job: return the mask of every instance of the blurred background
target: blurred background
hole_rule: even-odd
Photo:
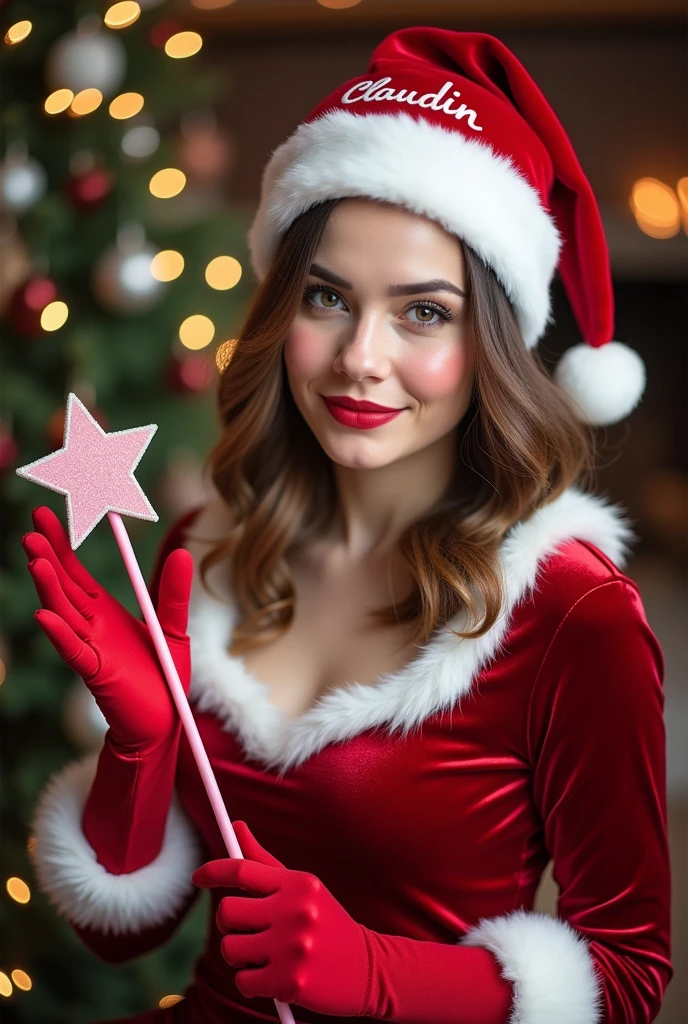
[[[684,0],[275,0],[141,0],[137,3],[0,0],[1,119],[0,162],[0,477],[2,521],[0,591],[0,723],[2,744],[0,1005],[3,1021],[73,1024],[173,1003],[187,983],[206,928],[206,893],[166,947],[125,966],[104,965],[85,949],[36,888],[28,857],[32,808],[51,773],[103,741],[104,720],[83,683],[66,669],[32,617],[38,603],[20,542],[36,505],[47,504],[65,520],[64,498],[17,476],[14,470],[62,446],[65,396],[73,390],[107,431],[157,422],[159,429],[136,473],[161,519],[156,525],[129,517],[126,524],[146,576],[165,526],[208,493],[201,463],[215,435],[214,389],[218,371],[227,362],[254,286],[244,237],[258,199],[261,171],[270,153],[331,88],[365,70],[371,51],[388,32],[406,25],[432,25],[497,34],[523,62],[561,117],[597,196],[609,241],[617,304],[616,337],[640,352],[648,369],[648,388],[640,406],[623,423],[599,431],[598,491],[626,507],[641,537],[625,570],[639,583],[648,618],[664,649],[675,974],[658,1020],[663,1024],[685,1022],[688,1005],[688,679],[685,636],[688,624],[688,425],[686,421],[686,278],[688,274],[688,156],[686,144],[686,31]],[[93,574],[132,611],[139,614],[112,532],[103,524],[83,543],[78,554]],[[554,287],[556,323],[539,347],[549,365],[580,338],[559,282]],[[556,915],[557,888],[548,867],[535,909]]]

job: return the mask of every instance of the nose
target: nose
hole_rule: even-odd
[[[343,337],[335,362],[335,369],[343,370],[354,379],[368,376],[385,377],[389,374],[391,337],[387,329],[385,313],[372,311],[357,317],[352,317],[348,331]]]

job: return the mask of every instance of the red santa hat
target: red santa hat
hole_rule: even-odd
[[[551,321],[550,282],[558,269],[584,342],[568,349],[555,368],[554,379],[577,402],[580,419],[599,426],[622,420],[639,402],[645,387],[645,364],[635,351],[612,338],[614,305],[608,251],[596,200],[562,125],[528,72],[504,44],[489,34],[413,26],[390,33],[374,50],[367,73],[345,82],[326,97],[272,154],[264,170],[259,207],[248,235],[252,264],[259,280],[264,277],[285,231],[296,218],[315,204],[331,198],[362,196],[398,204],[432,219],[467,243],[494,271],[513,305],[527,349],[534,347]]]

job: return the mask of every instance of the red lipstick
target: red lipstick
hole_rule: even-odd
[[[400,414],[404,409],[393,409],[377,406],[373,403],[365,402],[354,402],[351,407],[338,404],[339,396],[335,396],[338,400],[334,401],[330,396],[322,396],[330,413],[336,421],[345,426],[357,429],[370,429],[385,424]],[[372,411],[361,406],[375,406]]]

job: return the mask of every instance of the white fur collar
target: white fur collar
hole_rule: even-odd
[[[459,640],[447,630],[435,634],[412,661],[399,670],[381,676],[375,685],[349,684],[321,697],[313,708],[290,720],[268,698],[270,686],[254,678],[241,659],[227,653],[237,612],[229,591],[227,562],[214,566],[207,577],[211,585],[228,603],[220,602],[205,591],[195,570],[190,607],[189,624],[193,669],[190,697],[200,712],[214,712],[228,731],[237,731],[246,755],[283,774],[330,743],[346,740],[368,729],[389,722],[389,730],[409,730],[440,709],[453,705],[468,692],[475,677],[498,651],[507,632],[512,610],[535,584],[539,564],[563,542],[574,537],[597,545],[620,569],[624,567],[628,546],[637,538],[619,506],[614,506],[601,497],[572,486],[553,502],[512,527],[501,543],[500,555],[507,596],[505,610],[490,630],[480,638]],[[193,523],[186,544],[197,565],[212,541],[227,534],[228,521],[225,503],[215,495]],[[449,625],[460,630],[467,622],[465,612],[460,612]]]

